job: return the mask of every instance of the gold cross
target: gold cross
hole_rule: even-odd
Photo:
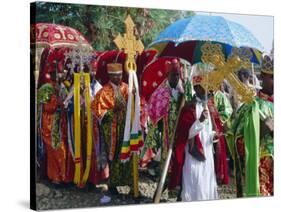
[[[248,51],[240,54],[239,50],[234,48],[233,52],[226,61],[224,56],[222,52],[222,48],[220,44],[213,44],[208,42],[201,46],[202,55],[201,58],[203,63],[212,64],[215,66],[215,70],[205,75],[202,81],[202,86],[207,90],[218,91],[224,79],[226,79],[235,90],[239,101],[247,103],[253,101],[255,95],[255,91],[251,88],[241,82],[233,72],[240,70],[243,66],[245,68],[249,68],[250,64],[250,55]]]
[[[134,34],[135,24],[129,14],[124,22],[126,27],[126,32],[123,37],[119,33],[117,37],[114,40],[114,42],[120,51],[122,48],[127,55],[127,57],[125,63],[125,69],[127,72],[132,71],[136,71],[137,69],[135,61],[135,57],[138,51],[139,55],[144,49],[144,47],[141,41],[142,40],[136,39],[136,38]]]

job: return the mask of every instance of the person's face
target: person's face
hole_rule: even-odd
[[[248,79],[245,75],[242,75],[241,78],[243,83],[245,84],[249,81],[249,77]]]
[[[109,78],[112,83],[116,85],[120,85],[122,81],[122,73],[120,74],[109,74]]]
[[[262,84],[263,90],[267,92],[268,94],[272,94],[273,92],[273,75],[264,73],[261,73]]]
[[[200,85],[196,85],[195,84],[194,89],[196,96],[203,100],[206,100],[207,96],[206,95],[205,89]]]
[[[177,85],[179,81],[180,74],[177,72],[171,72],[173,71],[169,72],[168,76],[168,80],[170,85],[172,88],[176,88]]]

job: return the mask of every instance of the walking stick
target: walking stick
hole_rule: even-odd
[[[160,180],[158,184],[156,194],[154,199],[154,203],[159,203],[160,201],[161,196],[165,181],[167,175],[168,169],[172,154],[176,131],[180,115],[180,114],[185,102],[184,93],[183,95],[180,103],[179,112],[176,121],[175,129],[174,129],[171,142],[170,142],[167,156],[164,167],[163,171],[162,171]]]

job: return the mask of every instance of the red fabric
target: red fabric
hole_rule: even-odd
[[[180,114],[180,116],[176,132],[175,148],[174,153],[172,159],[171,173],[169,185],[169,189],[172,189],[181,184],[182,173],[182,169],[184,164],[185,156],[185,147],[187,143],[188,139],[189,130],[196,119],[195,105],[194,104],[185,105]]]
[[[123,70],[125,70],[124,67],[126,56],[124,52],[116,50],[111,50],[113,51],[105,51],[99,54],[97,58],[97,69],[96,78],[102,85],[106,85],[104,84],[108,83],[109,79],[107,72],[107,64],[110,63],[121,63],[123,66]],[[127,73],[126,75],[123,71],[123,77],[122,81],[127,83],[128,81]]]
[[[259,91],[258,94],[259,98],[261,98],[262,99],[273,103],[274,101],[274,96],[272,96],[274,95],[270,96],[266,94],[261,91]]]
[[[112,50],[110,51],[98,52],[97,55],[97,61],[96,65],[97,69],[96,78],[102,85],[106,84],[109,80],[106,65],[109,63],[121,63],[123,66],[123,70],[125,70],[124,63],[125,65],[126,55],[124,52],[117,50]],[[136,57],[137,71],[137,75],[139,79],[141,78],[143,70],[144,70],[145,66],[151,62],[155,57],[157,52],[154,50],[146,50],[148,51],[143,51],[142,54],[141,54]],[[128,77],[126,73],[124,72],[122,81],[128,83]]]
[[[143,168],[147,167],[147,164],[155,157],[155,153],[153,152],[152,148],[148,148],[145,153],[143,157],[143,158],[140,159],[139,164],[140,167]]]
[[[67,124],[67,115],[65,111],[64,110],[61,114],[61,129],[62,139],[65,146],[65,152],[66,150],[65,157],[65,178],[64,182],[67,183],[73,182],[74,176],[75,166],[73,158],[69,149],[67,139],[68,139],[67,134],[68,127]]]
[[[136,60],[137,68],[137,73],[138,79],[141,79],[142,77],[143,72],[146,66],[156,59],[157,53],[157,51],[155,50],[147,50],[143,51],[141,55],[138,56]]]
[[[145,129],[146,128],[146,124],[148,119],[148,103],[142,95],[140,98],[140,106],[141,104],[140,108],[141,112],[140,110],[140,121],[142,129]]]
[[[272,158],[273,157],[267,156],[260,159],[259,173],[260,185],[260,192],[262,196],[272,196],[274,193],[274,187],[273,183],[274,181],[273,170],[273,166],[274,162]]]
[[[105,180],[109,177],[109,170],[108,163],[105,168],[101,170],[98,170],[96,156],[95,152],[94,154],[93,152],[92,157],[91,166],[89,176],[89,182],[96,185],[99,184]]]
[[[243,137],[239,137],[241,138],[238,138],[236,142],[237,148],[237,149],[239,156],[243,157],[244,159],[245,155],[245,148],[244,141]]]
[[[224,136],[219,136],[219,141],[216,145],[215,152],[215,170],[217,179],[219,183],[224,184],[229,184],[228,168],[227,157],[226,151],[227,151],[226,143],[225,138]],[[219,134],[223,134],[224,130],[223,125],[220,119],[219,114],[214,104],[214,100],[212,97],[208,102],[209,111],[215,125],[216,133]]]
[[[196,54],[193,53],[197,52],[196,49],[197,51],[196,47],[201,45],[197,45],[197,42],[199,41],[190,41],[188,42],[184,42],[178,45],[175,45],[177,44],[173,42],[169,42],[163,50],[163,51],[159,53],[159,57],[165,57],[173,55],[175,57],[181,58],[186,60],[193,64],[197,61],[194,61]]]
[[[76,44],[77,44],[80,40],[83,44],[91,46],[90,45],[89,43],[81,33],[75,29],[70,27],[57,24],[49,23],[37,23],[31,25],[31,44],[33,44],[45,46],[54,46],[58,47],[67,46],[72,46]]]
[[[175,58],[173,57],[167,57],[163,58],[159,58],[145,67],[142,74],[140,86],[141,88],[141,95],[148,101],[150,98],[152,94],[162,83],[167,77],[167,72],[166,63],[167,61],[171,61]]]
[[[54,71],[55,71],[54,66],[53,64],[55,60],[58,62],[58,71],[59,73],[63,72],[63,71],[65,67],[65,57],[64,53],[69,51],[71,49],[67,48],[55,48],[57,49],[51,48],[45,48],[41,56],[40,70],[39,74],[38,85],[39,87],[44,84],[47,83],[51,82],[50,75],[47,75],[50,73]]]

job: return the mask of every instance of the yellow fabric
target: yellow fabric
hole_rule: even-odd
[[[84,75],[85,83],[85,89],[86,87],[85,94],[86,107],[87,117],[87,152],[86,167],[82,180],[82,184],[85,185],[89,176],[90,168],[91,164],[92,148],[92,128],[91,117],[90,98],[90,75],[85,73]]]
[[[81,139],[80,118],[80,74],[76,73],[74,75],[74,128],[75,148],[75,166],[74,183],[78,185],[80,185],[81,163]]]
[[[71,83],[67,80],[65,80],[64,83],[65,86],[69,89],[71,85]]]
[[[131,145],[137,145],[138,144],[140,139],[142,138],[140,137],[139,137],[135,139],[131,139],[130,142]]]
[[[124,153],[128,153],[130,149],[130,147],[122,147],[122,152]]]

